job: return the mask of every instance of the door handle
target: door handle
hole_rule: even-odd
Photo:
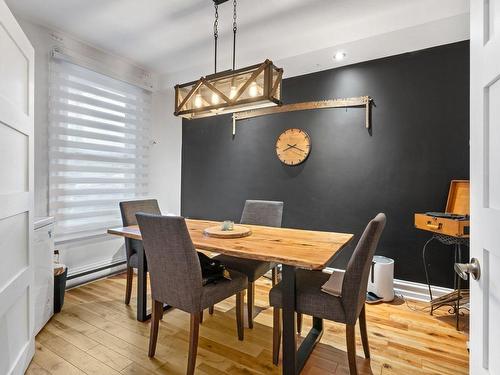
[[[471,263],[455,263],[454,267],[455,271],[462,279],[467,280],[468,278],[468,274],[470,274],[474,280],[479,280],[481,275],[479,262],[476,258],[472,258],[470,262]]]

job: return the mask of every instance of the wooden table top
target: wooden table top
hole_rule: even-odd
[[[294,266],[307,269],[323,269],[332,258],[353,238],[353,234],[271,227],[251,225],[243,225],[251,228],[252,232],[251,236],[234,239],[223,239],[209,237],[203,233],[204,229],[221,223],[213,221],[186,219],[186,223],[193,243],[197,249],[215,252],[243,258],[267,261]],[[109,229],[107,233],[133,239],[142,240],[141,234],[138,225]]]

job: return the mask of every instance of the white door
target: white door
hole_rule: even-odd
[[[481,275],[478,281],[471,280],[471,323],[470,330],[471,374],[500,374],[500,0],[471,0],[471,100],[470,149],[471,199],[471,257],[478,259],[481,270]]]
[[[32,250],[33,228],[32,214],[33,202],[33,148],[34,50],[6,5],[4,0],[0,0],[0,374],[23,374],[27,367],[34,353],[34,341],[33,332],[34,320],[32,294],[34,277],[32,264],[33,260]]]

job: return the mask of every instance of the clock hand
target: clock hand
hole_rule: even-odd
[[[296,143],[295,145],[286,144],[290,147],[288,147],[282,150],[285,151],[286,151],[294,147],[295,147]]]
[[[289,145],[289,146],[298,150],[302,152],[306,152],[300,148],[296,147],[296,143],[295,145]]]

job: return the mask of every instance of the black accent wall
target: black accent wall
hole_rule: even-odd
[[[395,278],[425,282],[421,256],[422,246],[431,234],[414,229],[413,216],[414,212],[444,211],[450,180],[469,178],[469,42],[462,42],[287,79],[283,83],[283,102],[287,103],[367,95],[375,98],[372,113],[372,132],[364,128],[364,108],[328,109],[270,115],[238,122],[236,137],[232,137],[230,115],[183,122],[182,173],[182,214],[187,217],[219,220],[230,219],[238,221],[246,199],[282,200],[285,204],[283,226],[287,227],[356,233],[356,238],[335,262],[334,266],[344,267],[367,221],[379,212],[386,212],[388,223],[376,253],[395,259]],[[281,132],[293,126],[304,130],[311,136],[312,150],[308,159],[299,166],[284,166],[275,155],[275,142]],[[432,284],[450,286],[453,275],[452,249],[440,244],[433,244],[430,249]]]

